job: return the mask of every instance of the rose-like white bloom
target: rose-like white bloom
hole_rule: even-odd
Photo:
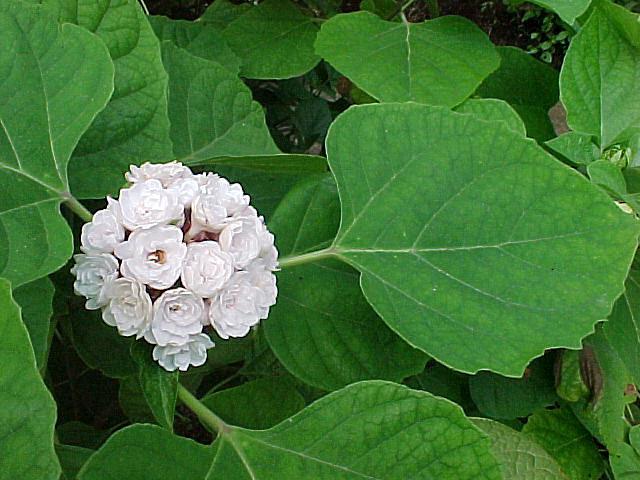
[[[163,225],[155,227],[132,232],[127,240],[116,247],[115,252],[116,256],[122,259],[121,272],[125,277],[133,278],[153,288],[163,290],[169,288],[176,282],[180,275],[183,261],[187,251],[187,246],[182,242],[183,238],[182,232],[178,227],[170,225]]]
[[[165,369],[169,371],[174,371],[178,369],[182,371],[186,371],[190,365],[196,366],[200,366],[205,363],[207,356],[207,349],[211,348],[215,345],[208,335],[203,333],[190,336],[187,342],[182,345],[169,345],[163,346],[157,345],[153,351],[153,358]]]
[[[149,334],[149,329],[152,316],[152,304],[151,299],[145,289],[144,285],[130,278],[121,277],[109,284],[106,291],[109,302],[102,312],[102,317],[106,324],[117,327],[120,334],[124,336],[131,336],[135,335],[137,339],[143,337],[147,338]]]
[[[242,337],[248,334],[250,328],[268,315],[269,307],[274,303],[277,292],[275,288],[275,276],[263,268],[261,272],[239,271],[234,274],[225,288],[211,303],[209,310],[209,320],[220,337],[224,339],[231,337]],[[273,280],[265,278],[263,274],[273,276]]]
[[[152,164],[148,162],[139,167],[134,165],[130,165],[130,171],[125,174],[126,180],[131,183],[136,183],[143,182],[150,179],[155,179],[160,181],[163,187],[168,188],[172,186],[183,179],[191,179],[195,177],[188,167],[184,166],[180,162],[172,161],[172,162],[160,164]]]
[[[93,215],[92,221],[83,225],[81,235],[81,250],[85,253],[89,254],[104,253],[113,253],[115,247],[124,240],[125,231],[114,212],[118,208],[115,200],[108,198],[109,205],[106,209],[100,210]]]
[[[267,269],[263,259],[258,259],[249,267],[248,272],[250,275],[250,282],[258,291],[255,297],[255,301],[256,309],[259,315],[260,319],[267,319],[270,307],[276,303],[277,293],[276,277],[271,271]]]
[[[105,295],[107,285],[117,279],[119,275],[118,271],[119,265],[117,259],[111,255],[106,253],[99,253],[94,255],[79,254],[74,256],[76,264],[72,267],[71,272],[76,278],[74,285],[74,290],[76,294],[83,296],[87,299],[85,305],[88,310],[95,310],[107,304],[108,300]]]
[[[195,197],[199,194],[200,188],[198,181],[193,178],[187,178],[185,179],[181,179],[173,183],[168,189],[176,194],[179,202],[185,208],[190,208]]]
[[[119,205],[119,215],[122,223],[127,229],[132,230],[149,228],[159,225],[176,222],[181,223],[184,219],[184,207],[175,191],[164,188],[158,179],[150,179],[136,183],[132,187],[120,190]]]
[[[217,175],[213,174],[200,179],[203,184],[201,187],[201,193],[195,197],[192,203],[192,221],[194,225],[207,230],[217,232],[223,228],[231,221],[230,217],[246,208],[249,204],[249,197],[243,193],[242,187],[238,184],[230,184],[227,180]]]
[[[187,248],[187,253],[182,268],[181,279],[183,286],[202,297],[209,298],[214,296],[224,285],[229,279],[234,271],[233,258],[227,253],[221,251],[219,244],[214,241],[205,241],[196,243],[190,243]]]
[[[164,292],[153,304],[153,318],[151,328],[152,338],[149,342],[164,346],[168,345],[179,346],[185,345],[189,340],[189,336],[201,333],[206,313],[203,300],[192,292],[184,288],[175,288]]]
[[[261,217],[249,214],[239,217],[224,228],[220,234],[219,241],[222,250],[229,253],[233,258],[237,268],[244,268],[252,261],[258,257],[263,251],[267,254],[271,246],[273,246],[273,235],[268,232]],[[248,211],[256,212],[250,206]]]

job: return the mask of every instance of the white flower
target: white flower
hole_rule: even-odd
[[[151,179],[136,183],[132,187],[121,190],[119,200],[119,214],[123,225],[130,230],[150,228],[154,226],[176,222],[182,222],[184,218],[184,208],[175,191],[164,189],[160,181],[156,179]]]
[[[145,289],[145,286],[139,282],[128,278],[120,278],[109,284],[106,294],[109,299],[108,305],[103,309],[102,317],[106,324],[112,326],[116,326],[120,334],[124,336],[131,336],[135,335],[138,339],[144,336],[148,337],[152,314],[152,304],[151,299]]]
[[[219,241],[221,249],[230,254],[233,258],[237,268],[243,268],[259,256],[263,248],[263,244],[268,242],[267,234],[273,236],[267,232],[261,217],[253,216],[244,216],[226,226],[220,234]]]
[[[246,208],[249,204],[249,197],[243,193],[242,187],[238,184],[230,184],[227,180],[217,175],[213,174],[199,180],[203,183],[201,189],[201,193],[195,197],[192,203],[192,221],[194,225],[211,231],[217,232],[230,222],[230,217]]]
[[[120,223],[114,211],[118,208],[118,202],[108,197],[109,206],[106,209],[100,210],[93,215],[92,221],[83,225],[81,235],[81,250],[85,253],[91,254],[100,253],[113,253],[115,247],[124,240],[125,232],[124,228]]]
[[[208,298],[214,296],[218,290],[222,288],[229,279],[234,271],[233,260],[229,254],[222,252],[218,243],[214,241],[204,241],[196,243],[190,243],[187,248],[187,254],[182,268],[181,279],[183,286],[202,297]]]
[[[137,230],[131,233],[128,240],[117,246],[115,252],[116,256],[122,259],[121,272],[124,276],[133,278],[155,289],[163,290],[169,288],[176,282],[180,275],[182,267],[182,263],[187,251],[186,245],[182,242],[183,236],[182,232],[178,227],[170,225],[163,225],[143,230]]]
[[[231,337],[241,337],[247,335],[251,327],[267,316],[270,306],[274,303],[277,292],[275,285],[275,276],[263,268],[259,272],[247,271],[236,272],[231,278],[226,288],[221,292],[219,296],[212,300],[209,310],[209,320],[220,337],[224,339]]]
[[[156,343],[161,346],[171,345],[176,346],[183,346],[189,341],[190,335],[201,334],[206,313],[203,299],[183,287],[165,291],[153,304],[153,319],[151,327],[152,338],[151,343]]]
[[[190,169],[178,162],[172,161],[172,162],[161,164],[152,164],[148,162],[139,167],[134,165],[130,165],[130,172],[126,173],[125,177],[128,182],[133,183],[143,182],[150,179],[155,179],[160,181],[163,187],[167,188],[172,186],[183,179],[192,179],[194,176]]]
[[[179,202],[185,208],[190,208],[193,200],[198,195],[200,187],[196,179],[192,178],[188,178],[184,179],[181,179],[177,181],[167,189],[176,194]]]
[[[200,366],[205,363],[207,356],[207,349],[211,348],[215,345],[208,335],[203,333],[190,336],[187,342],[182,345],[169,345],[163,346],[157,345],[153,351],[153,358],[165,369],[169,371],[174,371],[178,369],[182,371],[186,371],[190,365],[196,366]]]
[[[111,255],[106,253],[99,253],[94,255],[79,254],[74,256],[76,264],[72,267],[71,272],[76,278],[74,285],[74,290],[76,294],[83,296],[87,299],[85,306],[90,310],[95,310],[106,304],[108,300],[105,295],[105,290],[109,283],[117,279],[119,275],[118,271],[119,265],[117,259]]]

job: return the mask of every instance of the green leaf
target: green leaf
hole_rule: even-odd
[[[74,22],[99,36],[107,46],[115,67],[115,89],[109,103],[96,119],[82,138],[74,152],[70,167],[70,181],[73,193],[82,198],[99,198],[116,192],[123,184],[123,173],[128,170],[130,164],[139,164],[145,161],[161,162],[173,158],[167,113],[167,76],[162,65],[159,42],[137,0],[111,0],[107,2],[96,2],[92,0],[76,0],[77,17]]]
[[[410,101],[453,107],[471,95],[485,78],[499,66],[499,57],[487,36],[472,22],[461,17],[448,16],[418,24],[388,22],[371,13],[362,12],[337,15],[323,24],[316,43],[316,51],[333,66],[349,78],[370,95],[383,102]]]
[[[78,474],[78,480],[104,480],[108,479],[147,480],[177,480],[190,479],[194,480],[205,479],[212,455],[211,448],[191,440],[174,435],[158,426],[137,424],[118,431],[91,457]]]
[[[626,281],[624,294],[618,299],[608,321],[602,325],[602,333],[632,377],[634,384],[640,386],[640,319],[639,315],[640,309],[640,272],[632,269]]]
[[[532,439],[500,423],[486,419],[477,418],[472,421],[492,439],[493,453],[500,463],[504,480],[569,480],[554,458],[547,453],[543,448]]]
[[[580,480],[599,479],[604,471],[604,465],[597,447],[590,435],[578,421],[568,408],[564,407],[559,409],[548,410],[542,409],[532,415],[523,429],[523,433],[532,438],[548,452],[558,463],[569,479]]]
[[[469,380],[471,395],[480,412],[491,418],[498,419],[514,419],[528,416],[536,409],[553,404],[557,397],[555,391],[553,372],[553,356],[547,356],[535,360],[526,368],[524,378],[506,378],[490,372],[480,372]]]
[[[471,114],[483,120],[490,121],[497,121],[504,122],[508,128],[525,136],[526,136],[526,126],[515,110],[507,102],[497,99],[469,99],[454,109],[456,112]]]
[[[141,342],[134,342],[131,346],[131,355],[138,367],[138,380],[145,398],[155,418],[160,425],[172,431],[177,398],[178,378],[178,372],[168,372],[161,367],[153,360],[150,346]]]
[[[409,342],[450,367],[467,372],[488,369],[507,376],[521,376],[528,362],[549,347],[579,347],[581,338],[591,331],[595,322],[607,316],[620,292],[637,245],[638,221],[623,212],[600,190],[579,174],[554,159],[533,142],[497,123],[489,123],[443,109],[415,104],[378,104],[352,107],[333,123],[327,142],[328,161],[337,181],[342,207],[341,227],[333,246],[323,255],[340,257],[361,271],[361,287],[370,303],[387,324]]]
[[[56,452],[62,468],[62,473],[61,480],[71,480],[75,479],[78,472],[94,452],[90,449],[69,445],[58,444],[55,448]]]
[[[320,59],[314,51],[313,45],[317,35],[318,29],[312,18],[302,14],[298,7],[289,0],[266,0],[241,11],[221,32],[231,48],[241,60],[241,68],[240,72],[243,77],[259,79],[283,79],[301,75],[312,69]]]
[[[41,370],[46,363],[49,348],[50,320],[53,313],[53,309],[52,304],[55,291],[53,284],[48,278],[45,277],[24,285],[14,290],[13,295],[16,302],[20,305],[22,313],[22,318],[28,331],[38,367]]]
[[[212,25],[201,22],[195,22],[171,19],[163,16],[149,16],[148,19],[156,35],[160,41],[169,41],[193,55],[208,60],[215,61],[237,76],[240,66],[240,61],[230,48],[217,29]]]
[[[297,392],[292,383],[288,379],[264,378],[245,383],[236,387],[209,394],[202,398],[202,402],[225,421],[234,425],[258,430],[270,428],[301,410],[305,405],[304,398]]]
[[[370,307],[360,291],[357,272],[335,260],[320,263],[288,268],[278,274],[279,298],[264,326],[266,337],[276,356],[292,374],[309,384],[328,390],[334,390],[359,380],[372,379],[400,380],[423,370],[427,357],[407,344],[386,326]],[[329,246],[338,228],[339,218],[339,201],[334,180],[326,175],[299,183],[284,199],[269,224],[275,235],[280,255],[293,255]]]
[[[75,301],[68,319],[71,329],[73,344],[80,358],[91,368],[98,369],[108,377],[117,378],[122,378],[137,374],[138,369],[130,354],[131,345],[134,340],[130,337],[124,337],[118,334],[116,329],[105,324],[102,319],[99,311],[92,311],[86,310],[81,302]]]
[[[27,331],[21,320],[19,307],[12,299],[9,281],[0,278],[0,361],[2,365],[2,374],[0,378],[0,435],[0,451],[2,451],[2,467],[0,471],[0,479],[41,480],[56,480],[60,473],[60,467],[53,446],[56,406],[39,373]],[[4,18],[0,15],[0,25]]]
[[[611,466],[616,480],[636,480],[640,479],[640,425],[630,428],[629,437],[631,445],[623,445],[621,449],[621,453],[610,457]]]
[[[570,24],[573,24],[577,18],[581,16],[587,9],[592,0],[530,0],[534,3],[553,11],[558,14],[562,20]]]
[[[107,102],[113,88],[113,67],[103,44],[96,37],[72,25],[59,26],[54,16],[45,8],[6,0],[0,8],[0,183],[3,187],[0,193],[0,275],[9,279],[15,288],[59,269],[72,254],[73,243],[70,229],[59,213],[60,202],[69,196],[66,171],[70,156],[80,137]]]
[[[448,368],[436,362],[431,361],[427,366],[420,374],[407,378],[404,383],[412,388],[426,391],[438,396],[446,398],[461,406],[469,416],[472,412],[477,414],[477,409],[471,398],[469,388],[469,375],[464,374]]]
[[[587,165],[600,157],[600,152],[598,147],[593,142],[592,136],[575,132],[568,132],[544,143],[545,145],[575,165]]]
[[[635,87],[640,81],[640,26],[637,20],[638,16],[621,7],[608,2],[598,2],[589,19],[572,41],[563,64],[560,80],[562,102],[567,110],[567,122],[572,129],[579,132],[596,136],[602,150],[616,142],[623,142],[640,132],[640,92]]]
[[[163,42],[163,62],[169,74],[169,113],[171,120],[171,136],[173,143],[175,156],[188,165],[195,164],[217,157],[260,155],[279,153],[267,129],[262,109],[258,103],[253,101],[249,90],[237,77],[219,64],[196,57],[168,42]]]
[[[476,91],[480,96],[496,98],[507,101],[516,111],[526,124],[528,136],[540,140],[546,140],[555,136],[553,128],[548,115],[548,110],[558,102],[559,93],[558,86],[558,72],[549,66],[535,59],[524,51],[514,47],[498,47],[497,50],[501,58],[500,68],[489,76]]]
[[[221,31],[225,28],[232,22],[246,13],[251,7],[249,3],[245,3],[235,4],[228,0],[216,0],[210,4],[199,20],[200,22],[213,25],[214,26]]]
[[[625,417],[626,406],[631,401],[625,396],[629,385],[633,385],[633,377],[622,360],[618,351],[610,344],[603,331],[603,326],[599,325],[596,329],[596,333],[584,341],[585,348],[582,354],[587,356],[582,361],[581,376],[586,379],[591,392],[589,397],[570,404],[574,413],[587,429],[613,454],[617,454],[621,451],[621,447],[624,443],[629,425]]]
[[[150,423],[157,422],[146,399],[137,375],[124,378],[119,380],[120,383],[118,391],[118,403],[128,419],[133,423]]]
[[[622,195],[626,193],[626,182],[624,177],[620,168],[607,160],[597,160],[587,165],[587,172],[592,182],[602,187],[607,191],[618,195]]]

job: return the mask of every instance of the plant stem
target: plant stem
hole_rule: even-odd
[[[194,396],[184,387],[180,384],[178,384],[178,397],[183,404],[199,417],[199,419],[204,425],[209,427],[218,434],[222,434],[228,430],[228,426],[221,418],[216,415],[199,400]]]
[[[426,3],[430,14],[430,18],[432,19],[440,16],[440,11],[439,7],[438,0],[426,0]]]
[[[69,194],[64,195],[66,205],[72,210],[75,214],[86,222],[92,221],[93,215],[86,207],[79,202],[76,198]]]
[[[300,255],[296,255],[283,258],[279,261],[279,267],[284,268],[292,267],[300,265],[317,261],[335,256],[338,253],[334,249],[330,247],[325,249],[311,252]]]

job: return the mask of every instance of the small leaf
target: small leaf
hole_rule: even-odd
[[[540,410],[532,415],[523,429],[524,433],[539,443],[559,464],[570,480],[598,480],[604,471],[604,465],[597,448],[589,434],[578,421],[568,408],[564,407],[559,409],[547,410]]]
[[[593,137],[589,135],[572,132],[568,132],[544,143],[545,145],[568,160],[575,165],[587,165],[600,157],[600,152],[598,147],[593,142]]]
[[[33,347],[38,368],[42,369],[46,362],[48,354],[50,341],[50,320],[53,313],[52,303],[55,290],[51,281],[45,277],[24,285],[14,290],[13,294],[14,298],[21,308],[23,320],[29,332],[31,343]]]
[[[532,0],[532,2],[548,9],[558,14],[562,20],[569,24],[573,24],[577,18],[583,14],[587,9],[591,2],[591,0]]]
[[[312,18],[302,14],[299,8],[289,0],[265,0],[246,9],[222,29],[222,34],[231,48],[241,60],[241,75],[248,78],[263,79],[283,79],[301,75],[312,69],[321,60],[314,51],[313,45],[317,35],[318,29]]]
[[[508,128],[525,136],[526,136],[526,128],[524,123],[515,110],[507,103],[498,99],[469,99],[454,109],[455,111],[474,115],[483,120],[490,121],[497,121],[504,122]]]
[[[318,53],[334,67],[348,77],[366,92],[382,102],[411,101],[452,107],[462,102],[473,93],[481,82],[499,66],[499,57],[487,36],[472,22],[461,17],[452,16],[444,17],[418,24],[388,22],[371,13],[362,12],[337,15],[323,24],[315,46]]]
[[[233,74],[218,64],[192,55],[169,42],[163,42],[163,62],[169,74],[169,113],[171,120],[171,135],[175,156],[187,164],[196,164],[215,157],[242,156],[270,154],[279,153],[266,127],[263,111],[259,104],[253,101],[249,89]]]
[[[0,448],[2,454],[2,467],[0,471],[0,479],[39,480],[56,480],[60,473],[60,468],[53,445],[56,416],[56,404],[39,374],[27,331],[20,317],[20,309],[11,297],[11,289],[8,281],[0,278],[0,361],[2,365],[2,373],[0,380]]]
[[[334,390],[356,381],[368,379],[382,379],[400,381],[405,377],[420,372],[428,357],[408,345],[384,324],[367,303],[360,291],[357,272],[335,260],[321,263],[288,268],[278,274],[279,299],[264,326],[266,337],[275,354],[290,372],[307,383],[328,390]],[[332,178],[323,175],[298,184],[283,200],[270,223],[281,255],[291,255],[321,248],[330,244],[337,230],[339,221],[339,203],[336,188]]]
[[[0,5],[0,181],[3,187],[0,191],[0,275],[9,279],[15,288],[59,269],[72,254],[73,243],[69,227],[60,215],[59,208],[61,201],[68,197],[67,166],[70,156],[80,137],[107,102],[113,89],[113,66],[101,41],[81,28],[67,24],[60,26],[47,8],[7,0]]]
[[[99,311],[90,311],[85,309],[81,302],[75,301],[69,317],[69,322],[71,329],[73,344],[80,358],[91,368],[98,369],[108,377],[117,378],[122,378],[137,374],[137,367],[130,355],[130,350],[133,339],[119,335],[117,329],[104,324]]]
[[[138,380],[145,398],[155,418],[160,425],[170,430],[173,430],[173,422],[177,398],[178,378],[178,372],[169,372],[165,370],[153,360],[150,346],[139,341],[131,344],[131,355],[138,367]]]
[[[469,380],[470,376],[448,368],[432,360],[422,372],[414,376],[407,378],[404,383],[412,388],[426,391],[434,395],[446,398],[461,406],[467,415],[479,413],[471,398],[469,387]]]
[[[225,421],[234,425],[258,430],[270,428],[296,413],[305,406],[304,398],[298,393],[289,380],[274,378],[264,378],[245,383],[239,386],[206,395],[201,401]]]
[[[342,206],[341,226],[333,246],[325,254],[338,256],[361,271],[361,286],[369,302],[388,325],[409,342],[450,367],[467,372],[488,369],[507,376],[521,376],[528,362],[546,349],[561,346],[579,348],[581,338],[592,331],[594,323],[607,316],[620,292],[637,245],[638,221],[621,211],[604,192],[521,136],[498,123],[489,123],[439,108],[413,104],[376,104],[350,108],[333,123],[327,142],[328,160],[337,182]]]
[[[564,61],[560,81],[562,101],[567,110],[567,122],[572,129],[578,132],[596,136],[602,150],[616,142],[623,142],[640,132],[640,92],[635,87],[640,81],[640,26],[637,20],[638,16],[619,6],[609,2],[598,2],[590,18],[572,41]]]
[[[487,434],[492,441],[494,455],[500,463],[504,480],[568,480],[556,460],[531,438],[500,423],[486,419],[477,418],[472,421]]]
[[[231,50],[215,26],[206,23],[172,19],[162,16],[148,16],[149,21],[156,35],[161,42],[170,41],[176,46],[187,51],[192,55],[216,62],[234,74],[238,74],[240,66],[240,60]]]
[[[553,356],[548,356],[535,360],[526,368],[524,378],[506,378],[490,372],[480,372],[469,380],[471,395],[480,412],[491,418],[498,419],[514,419],[528,416],[538,408],[550,405],[557,399],[554,386],[553,367]]]
[[[55,449],[62,468],[62,473],[61,480],[71,480],[75,479],[78,472],[94,452],[93,450],[70,445],[57,444]]]
[[[640,425],[630,428],[629,437],[631,445],[622,445],[619,454],[610,456],[611,467],[616,480],[636,480],[640,479]]]
[[[124,183],[123,172],[127,171],[130,164],[139,164],[145,161],[161,162],[172,158],[171,143],[167,113],[167,76],[162,65],[159,42],[137,0],[111,0],[107,2],[84,2],[80,0],[72,0],[76,4],[77,17],[74,22],[99,36],[107,46],[115,67],[115,89],[109,103],[84,135],[74,152],[70,167],[70,181],[73,193],[82,198],[99,198],[116,192]]]
[[[627,189],[625,179],[620,168],[607,160],[597,160],[587,165],[587,172],[592,182],[602,187],[607,191],[619,195],[624,195]]]
[[[114,479],[141,480],[174,480],[189,479],[198,480],[205,479],[213,453],[209,447],[188,439],[174,435],[165,429],[156,426],[136,424],[117,431],[96,453],[91,456],[78,475],[78,480],[105,480],[105,474]]]
[[[487,98],[491,97],[507,101],[516,111],[526,124],[528,136],[540,140],[546,140],[555,136],[553,128],[548,115],[548,110],[558,102],[559,93],[558,88],[558,72],[549,66],[535,59],[524,51],[514,47],[498,47],[497,50],[501,58],[500,68],[485,79],[476,92],[481,96]]]

